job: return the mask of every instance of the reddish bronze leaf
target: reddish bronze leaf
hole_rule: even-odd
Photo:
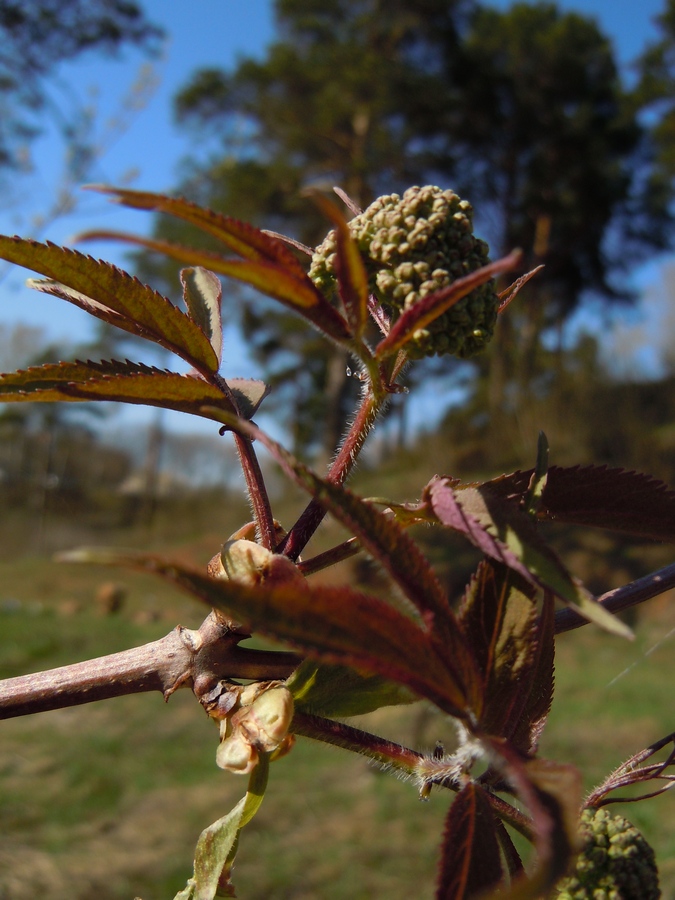
[[[184,359],[192,366],[205,374],[215,373],[218,368],[218,360],[208,339],[197,325],[166,298],[128,274],[110,264],[52,244],[0,236],[0,257],[43,274],[54,281],[28,281],[36,289],[55,295],[84,309],[88,312],[129,332],[156,342]]]
[[[509,739],[517,729],[528,697],[533,688],[537,650],[535,588],[506,567],[485,559],[480,565],[465,594],[459,617],[483,680],[484,704],[478,724],[483,731]]]
[[[601,528],[664,541],[675,541],[675,492],[662,482],[648,475],[622,469],[591,465],[587,466],[563,467],[553,466],[549,468],[547,483],[542,495],[542,506],[537,510],[540,519]],[[525,495],[532,470],[506,475],[489,482],[491,490],[500,495],[517,502]]]
[[[219,409],[234,412],[230,399],[217,387],[200,378],[169,372],[138,364],[113,362],[108,363],[76,362],[70,363],[50,364],[0,376],[0,398],[3,402],[110,401],[162,407],[201,416],[219,421],[212,410]],[[238,405],[242,414],[253,413],[251,403],[245,392],[235,384],[230,386],[232,395]]]
[[[467,900],[480,892],[496,887],[503,878],[503,874],[494,816],[483,789],[471,781],[461,790],[452,804],[446,818],[438,886],[436,896],[437,900]]]
[[[378,359],[384,359],[399,351],[413,337],[416,330],[424,328],[470,293],[476,288],[498,275],[511,270],[517,266],[521,258],[521,251],[514,251],[509,256],[489,264],[464,277],[458,279],[447,287],[424,296],[401,314],[387,336],[378,344],[375,354]]]
[[[430,700],[450,715],[464,719],[467,715],[466,693],[461,683],[454,678],[430,637],[413,621],[378,598],[343,587],[312,586],[307,583],[252,587],[230,580],[215,580],[197,570],[151,556],[92,548],[61,555],[64,561],[125,565],[161,576],[213,607],[226,612],[262,634],[290,643],[302,651],[327,662],[349,666],[368,673],[377,674],[406,686],[416,693]]]
[[[202,266],[210,271],[231,277],[250,285],[265,294],[279,301],[301,315],[337,342],[348,342],[352,336],[348,324],[340,313],[323,295],[304,272],[300,275],[278,263],[265,260],[241,260],[226,258],[218,254],[168,242],[151,239],[120,232],[106,231],[92,231],[78,236],[79,240],[105,239],[123,241],[158,252],[189,266]]]
[[[158,211],[181,219],[218,239],[231,250],[244,258],[255,261],[265,260],[281,264],[285,268],[304,276],[304,270],[295,256],[283,242],[256,228],[250,224],[199,206],[183,198],[174,198],[155,193],[115,188],[99,185],[90,185],[89,189],[113,195],[116,202],[131,208]]]
[[[509,742],[484,735],[483,742],[490,749],[494,761],[521,800],[525,803],[532,818],[537,856],[536,866],[532,872],[515,880],[509,889],[504,892],[504,900],[537,900],[548,895],[556,883],[566,872],[570,861],[577,848],[577,824],[582,795],[581,775],[576,768],[543,759],[525,761]]]
[[[361,254],[355,241],[352,236],[347,222],[339,208],[325,196],[316,191],[314,198],[322,212],[331,220],[335,227],[336,247],[336,270],[339,293],[345,308],[347,316],[355,336],[361,337],[367,321],[368,305],[368,277]]]
[[[519,504],[494,492],[490,483],[454,489],[447,479],[435,478],[425,490],[424,496],[439,522],[463,533],[488,556],[511,568],[528,582],[551,590],[563,601],[577,610],[581,615],[612,633],[626,637],[632,637],[631,630],[598,603],[579,581],[572,577],[554,552],[542,539],[531,516],[520,508]]]

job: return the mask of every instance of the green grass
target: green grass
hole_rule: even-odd
[[[188,691],[179,691],[166,706],[158,694],[139,695],[0,723],[0,896],[15,900],[118,900],[168,900],[190,875],[193,848],[201,829],[228,811],[246,791],[245,779],[223,773],[215,767],[217,731]],[[436,790],[428,803],[420,803],[413,787],[378,771],[362,759],[301,738],[289,756],[272,765],[269,790],[259,814],[243,834],[234,877],[241,897],[247,900],[411,898],[432,898],[439,838],[450,795]],[[557,656],[555,705],[541,745],[544,755],[580,766],[588,790],[628,756],[674,729],[671,700],[673,637],[646,655],[675,625],[675,611],[658,602],[655,615],[643,617],[632,645],[588,627],[560,637]],[[205,613],[196,603],[150,579],[112,573],[128,585],[130,595],[123,614],[103,617],[92,602],[98,582],[111,578],[110,572],[21,559],[0,566],[0,675],[6,677],[120,650],[162,636],[178,622],[195,627]],[[645,831],[661,862],[664,897],[675,897],[675,796],[666,796],[619,809]],[[439,738],[452,742],[452,724],[417,707],[382,711],[356,724],[426,750]]]

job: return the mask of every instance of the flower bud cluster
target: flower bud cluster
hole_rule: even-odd
[[[642,835],[630,822],[618,815],[611,815],[605,808],[584,810],[581,817],[583,848],[577,859],[575,871],[559,884],[555,900],[657,900],[661,895],[658,884],[658,875],[654,852]]]
[[[461,199],[452,191],[433,186],[410,187],[403,195],[393,194],[376,199],[365,211],[351,220],[349,227],[363,257],[368,274],[370,290],[383,305],[394,321],[421,298],[450,285],[458,279],[488,264],[489,245],[474,236],[472,228],[472,208],[469,202]],[[499,301],[491,281],[476,289],[424,328],[418,330],[406,349],[411,358],[450,354],[465,358],[480,352],[492,336],[497,316]],[[319,288],[329,294],[335,290],[336,237],[332,231],[314,253],[309,274]]]

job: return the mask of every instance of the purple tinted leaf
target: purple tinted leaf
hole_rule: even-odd
[[[499,843],[497,839],[495,818],[482,788],[470,781],[459,793],[449,809],[445,824],[438,886],[436,896],[437,900],[464,900],[498,885],[503,877]]]
[[[549,467],[547,483],[542,494],[542,502],[537,514],[539,519],[601,528],[664,541],[675,541],[675,493],[662,482],[647,475],[622,469],[591,465],[570,467]],[[532,471],[525,471],[503,476],[488,483],[493,492],[518,502],[525,494]]]
[[[152,556],[92,548],[61,555],[62,561],[122,565],[156,574],[170,581],[211,606],[233,616],[263,635],[287,642],[307,653],[326,662],[349,666],[403,684],[421,696],[426,697],[450,715],[464,719],[467,715],[465,689],[449,669],[431,638],[409,618],[378,598],[343,587],[312,586],[300,578],[300,583],[250,587],[231,580],[216,580],[197,570]]]

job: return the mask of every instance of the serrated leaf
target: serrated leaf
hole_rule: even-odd
[[[511,568],[529,582],[550,589],[562,600],[588,619],[611,633],[630,638],[633,634],[628,627],[604,608],[578,581],[572,578],[554,552],[541,538],[531,517],[516,504],[493,492],[489,484],[454,490],[445,478],[437,478],[427,486],[424,494],[439,522],[464,534],[485,554]]]
[[[195,850],[194,869],[191,900],[212,900],[217,896],[235,896],[229,877],[236,851],[240,831],[254,816],[262,803],[267,783],[269,760],[267,754],[261,754],[258,764],[251,774],[246,794],[227,815],[216,821],[201,833]],[[224,894],[224,889],[230,889]]]
[[[217,387],[199,378],[170,372],[136,364],[77,362],[71,363],[50,364],[0,376],[0,402],[63,402],[109,401],[163,407],[220,421],[210,410],[218,408],[234,412],[231,400]],[[249,409],[249,397],[234,386],[231,390],[235,401],[241,400],[241,413]]]
[[[160,253],[188,266],[202,266],[214,272],[234,278],[277,300],[301,315],[334,340],[342,343],[349,342],[352,336],[348,324],[336,308],[332,306],[304,272],[300,274],[283,266],[279,263],[265,260],[239,260],[226,258],[214,253],[168,242],[150,239],[119,232],[107,231],[94,231],[78,236],[80,240],[101,239],[123,241]]]
[[[118,203],[131,208],[161,212],[181,219],[218,239],[231,250],[244,258],[252,260],[265,260],[282,264],[285,268],[304,276],[304,270],[295,256],[283,242],[270,236],[267,232],[260,230],[249,224],[206,208],[201,207],[183,198],[174,198],[156,193],[114,188],[101,185],[89,185],[88,189],[113,195]]]
[[[333,718],[344,718],[368,713],[385,706],[406,704],[416,701],[416,697],[397,684],[378,675],[367,675],[342,666],[322,664],[306,659],[285,683],[293,695],[296,709],[314,715]]]
[[[494,815],[483,789],[471,781],[458,794],[450,808],[445,822],[438,887],[436,894],[437,900],[466,900],[499,884],[504,874],[502,868]]]
[[[216,355],[219,365],[222,359],[222,339],[223,335],[221,315],[222,286],[219,279],[207,269],[199,266],[181,269],[180,277],[183,288],[183,298],[190,317],[198,326],[207,337]]]
[[[479,720],[481,729],[491,734],[510,739],[520,723],[522,712],[532,687],[536,654],[535,620],[536,616],[535,589],[505,566],[484,559],[466,591],[459,614],[459,619],[482,677],[484,704]]]
[[[375,353],[376,359],[383,359],[396,353],[412,340],[416,331],[425,327],[444,313],[475,289],[495,277],[516,267],[520,261],[522,254],[518,251],[514,251],[508,256],[487,265],[466,276],[459,278],[447,287],[424,296],[403,312],[392,327],[389,333],[376,347]]]
[[[526,805],[532,818],[537,858],[533,871],[517,879],[499,896],[505,900],[538,900],[549,895],[553,887],[566,872],[571,859],[577,848],[577,824],[582,795],[582,781],[580,773],[575,767],[541,759],[523,761],[522,756],[508,742],[485,736],[482,741],[490,751],[496,763],[519,797]]]
[[[348,320],[356,337],[361,337],[366,326],[368,310],[368,277],[362,257],[357,245],[353,238],[347,222],[339,208],[325,196],[316,191],[313,198],[321,210],[331,221],[335,227],[336,247],[335,267],[339,294],[345,308]]]
[[[47,276],[48,282],[31,280],[28,284],[43,292],[53,294],[84,309],[91,314],[118,326],[129,332],[154,341],[182,358],[199,371],[210,374],[217,371],[218,360],[207,338],[195,324],[166,298],[127,273],[110,264],[53,244],[0,236],[0,257]]]
[[[343,587],[312,586],[308,584],[248,587],[234,581],[212,579],[200,571],[152,556],[92,548],[61,554],[61,561],[123,565],[156,574],[172,582],[212,607],[226,612],[257,632],[290,643],[306,653],[330,663],[348,666],[398,682],[421,696],[426,697],[451,715],[465,719],[467,706],[465,689],[441,658],[434,642],[415,622],[378,598]]]
[[[547,483],[542,493],[542,502],[537,514],[539,519],[600,528],[663,541],[675,541],[675,492],[662,482],[648,475],[617,468],[590,465],[570,467],[549,467]],[[525,493],[531,470],[503,476],[488,482],[495,493],[518,501]]]
[[[223,421],[262,443],[291,479],[313,496],[342,524],[353,532],[361,544],[387,571],[420,614],[458,683],[463,684],[473,710],[479,706],[478,687],[473,660],[465,645],[462,634],[447,597],[429,563],[419,548],[394,518],[341,486],[322,479],[262,431],[250,423],[233,420],[228,414],[223,414]]]

